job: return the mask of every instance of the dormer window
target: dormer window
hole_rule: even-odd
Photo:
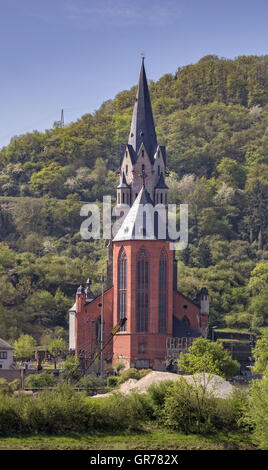
[[[146,165],[142,164],[142,172],[146,171],[145,170],[145,166]]]
[[[141,155],[142,153],[142,157],[144,157],[144,150],[142,150]]]
[[[128,165],[126,165],[126,170],[125,171],[127,176],[128,172]]]

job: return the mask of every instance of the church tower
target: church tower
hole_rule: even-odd
[[[150,97],[143,59],[140,74],[137,93],[135,99],[128,144],[122,146],[120,153],[120,183],[117,189],[117,203],[132,205],[137,197],[143,185],[143,177],[146,176],[146,188],[153,202],[167,204],[168,189],[165,183],[166,163],[166,156],[165,147],[158,145],[157,141]]]
[[[137,93],[135,99],[128,142],[120,148],[120,178],[117,188],[117,209],[128,209],[126,214],[114,237],[107,246],[107,288],[102,296],[94,296],[90,289],[90,279],[86,289],[81,285],[77,291],[75,304],[69,312],[70,324],[70,349],[74,349],[76,354],[86,371],[93,360],[92,368],[98,370],[98,362],[94,359],[100,356],[102,332],[104,344],[108,345],[105,349],[104,354],[107,367],[120,359],[127,367],[148,368],[159,370],[166,370],[167,362],[176,363],[179,353],[186,350],[193,340],[200,335],[207,337],[209,308],[209,296],[205,287],[198,291],[192,301],[177,290],[177,264],[168,235],[167,226],[168,187],[165,180],[166,172],[166,156],[165,147],[159,145],[157,141],[150,97],[143,59],[142,62]],[[127,319],[122,328],[111,338],[112,333],[122,318]]]
[[[135,100],[129,136],[128,144],[122,147],[120,163],[120,183],[117,189],[117,205],[128,204],[130,209],[121,226],[113,240],[113,276],[114,296],[113,323],[115,324],[122,318],[127,318],[123,331],[120,331],[114,340],[114,360],[117,356],[131,367],[150,367],[160,369],[165,369],[166,346],[167,338],[172,336],[173,296],[173,265],[174,251],[170,249],[167,237],[166,216],[155,211],[156,205],[161,205],[164,210],[168,202],[168,187],[165,182],[166,164],[165,148],[158,145],[144,64],[142,59],[138,88]],[[162,238],[158,237],[156,222],[162,222]]]

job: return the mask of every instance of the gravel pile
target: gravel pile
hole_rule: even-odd
[[[182,377],[189,383],[196,385],[205,385],[209,391],[213,393],[214,396],[222,398],[227,398],[232,392],[233,386],[227,381],[217,375],[205,374],[186,375],[182,376],[177,374],[166,372],[152,371],[140,380],[130,379],[121,385],[118,390],[122,393],[127,394],[134,390],[140,393],[146,392],[149,386],[153,384],[158,385],[160,382],[169,380],[174,381],[180,380]],[[99,397],[104,398],[109,396],[112,392],[105,394],[95,395],[94,398]]]

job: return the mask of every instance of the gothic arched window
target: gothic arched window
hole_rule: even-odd
[[[123,318],[126,318],[127,293],[127,259],[126,254],[124,249],[122,248],[119,255],[118,267],[119,281],[119,294],[118,317],[118,321]],[[125,331],[126,329],[126,323],[121,329],[121,331]]]
[[[160,255],[159,268],[159,333],[163,333],[166,332],[167,326],[167,270],[167,258],[166,254],[163,250]]]
[[[148,332],[148,300],[149,270],[149,266],[148,259],[146,253],[143,248],[138,255],[137,264],[137,332]]]

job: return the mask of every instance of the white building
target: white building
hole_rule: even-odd
[[[69,350],[75,350],[75,334],[76,336],[75,330],[75,326],[76,308],[76,302],[71,309],[69,311]]]
[[[7,342],[0,338],[0,369],[10,369],[13,363],[13,352],[14,348],[9,344]]]

